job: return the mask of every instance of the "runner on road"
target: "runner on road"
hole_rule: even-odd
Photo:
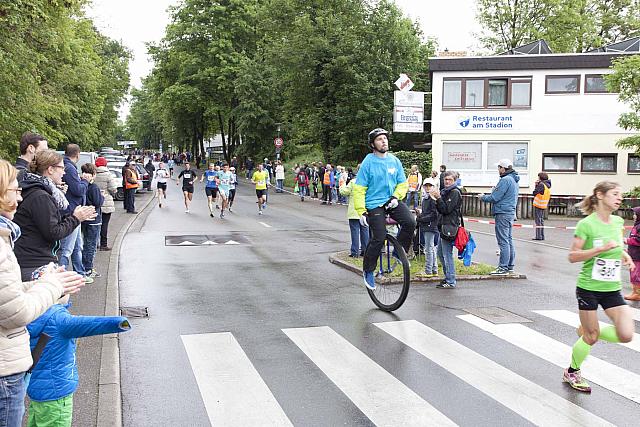
[[[368,144],[373,152],[368,154],[363,161],[359,170],[351,193],[354,198],[354,207],[360,218],[360,222],[363,227],[370,227],[372,236],[365,251],[363,262],[363,274],[364,284],[368,289],[375,290],[374,270],[384,244],[386,233],[386,216],[387,212],[401,227],[397,237],[405,251],[409,250],[416,225],[416,221],[406,204],[398,202],[405,198],[409,186],[402,164],[398,158],[389,153],[388,131],[377,127],[368,134]]]
[[[164,162],[159,162],[158,168],[155,172],[157,183],[157,195],[159,207],[162,208],[162,200],[166,198],[167,185],[167,181],[169,177],[169,172],[165,168]]]
[[[591,389],[589,385],[581,376],[580,368],[595,343],[599,340],[617,343],[626,343],[632,340],[635,326],[630,311],[621,294],[621,269],[624,264],[632,271],[635,267],[632,259],[623,249],[623,240],[624,220],[620,217],[611,214],[619,208],[622,201],[622,189],[617,183],[604,181],[597,184],[592,195],[588,196],[580,203],[579,209],[589,216],[578,222],[569,254],[570,263],[583,262],[582,268],[578,276],[576,294],[578,302],[580,325],[577,331],[580,337],[573,347],[570,366],[564,370],[563,381],[568,383],[571,387],[579,391],[590,393]],[[597,311],[598,305],[602,306],[606,314],[614,324],[600,328]]]
[[[235,171],[235,167],[231,166],[230,169],[232,176],[230,184],[228,201],[229,205],[229,212],[232,212],[232,207],[235,197],[236,191],[236,187],[238,182],[237,180],[237,176]]]
[[[257,197],[258,210],[258,214],[262,215],[264,209],[266,209],[266,195],[267,189],[269,185],[269,177],[268,172],[264,170],[263,166],[260,162],[257,167],[257,170],[253,173],[251,181],[255,184],[256,193]]]
[[[174,159],[172,158],[170,158],[167,163],[167,164],[169,171],[169,175],[172,180],[173,178],[173,171],[175,163]]]
[[[229,166],[225,163],[223,166],[223,171],[218,174],[219,180],[218,186],[220,195],[222,208],[221,209],[220,218],[224,218],[224,211],[228,204],[228,200],[231,182],[232,178],[232,174],[229,170]]]
[[[185,162],[185,169],[182,170],[178,176],[176,183],[177,186],[181,177],[182,179],[182,189],[184,197],[185,213],[189,213],[189,207],[192,200],[194,189],[194,183],[197,178],[195,171],[191,170],[189,162]]]
[[[213,218],[214,217],[213,210],[213,206],[214,198],[217,202],[218,188],[218,172],[214,163],[209,163],[208,169],[201,177],[200,182],[206,179],[206,183],[205,190],[208,201],[208,208],[210,212],[210,216]]]

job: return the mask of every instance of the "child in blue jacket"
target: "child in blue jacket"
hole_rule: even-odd
[[[112,317],[102,316],[75,316],[68,311],[69,303],[69,295],[61,299],[27,327],[30,335],[32,351],[43,333],[50,337],[39,360],[33,369],[27,391],[30,401],[27,426],[32,427],[41,426],[70,427],[72,422],[73,402],[73,394],[77,388],[79,379],[76,363],[76,338],[128,331],[131,327],[126,317],[116,316]]]

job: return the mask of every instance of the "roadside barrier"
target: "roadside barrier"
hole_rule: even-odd
[[[571,230],[575,230],[577,226],[537,226],[533,224],[520,224],[514,223],[512,228],[525,228],[534,229],[539,228],[548,229]],[[465,217],[464,221],[472,223],[477,223],[494,225],[496,221],[488,220],[484,220],[473,218],[469,218]],[[634,226],[624,226],[624,229],[632,229]]]

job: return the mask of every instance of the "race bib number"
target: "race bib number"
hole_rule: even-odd
[[[592,270],[592,279],[595,280],[609,282],[619,282],[621,279],[621,268],[622,264],[621,260],[609,259],[595,258]]]
[[[229,185],[230,180],[227,178],[221,178],[220,183],[222,185]]]
[[[184,178],[189,179],[191,178],[191,173],[186,173],[182,176],[184,176]]]
[[[215,175],[208,175],[207,179],[209,180],[207,181],[211,181],[210,182],[215,180]]]
[[[265,185],[266,181],[264,180],[260,180],[256,183],[260,186]]]

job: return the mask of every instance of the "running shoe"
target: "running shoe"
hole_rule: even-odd
[[[232,208],[230,206],[228,209],[229,212],[232,212]]]
[[[210,217],[214,218],[212,217],[214,217],[213,213],[210,213]]]
[[[94,279],[92,277],[88,276],[84,276],[85,285],[86,284],[90,284],[94,283]]]
[[[225,216],[223,212],[221,212],[220,217],[221,219],[225,217],[223,216]]]
[[[187,209],[186,208],[185,213],[189,214],[187,213],[190,213],[189,209]]]
[[[262,205],[262,209],[264,210],[265,208],[266,210],[267,204],[265,201]]]
[[[446,282],[442,282],[436,285],[436,288],[444,289],[448,289],[455,288],[456,286],[455,284],[451,283],[449,283],[445,281]]]
[[[91,269],[88,275],[92,278],[101,277],[101,274],[99,273],[94,269]]]
[[[260,210],[259,212],[258,210],[258,214],[261,215],[264,213]]]
[[[216,209],[220,209],[219,205],[217,203],[215,206]]]
[[[497,276],[505,276],[510,274],[508,270],[501,267],[498,267],[493,271],[489,273],[490,275]]]
[[[576,390],[587,393],[591,393],[591,388],[587,382],[583,378],[582,380],[580,369],[572,373],[569,372],[568,368],[564,370],[563,377],[563,382],[567,383]]]
[[[367,289],[371,290],[375,290],[376,288],[375,280],[373,272],[363,272],[364,285]]]

